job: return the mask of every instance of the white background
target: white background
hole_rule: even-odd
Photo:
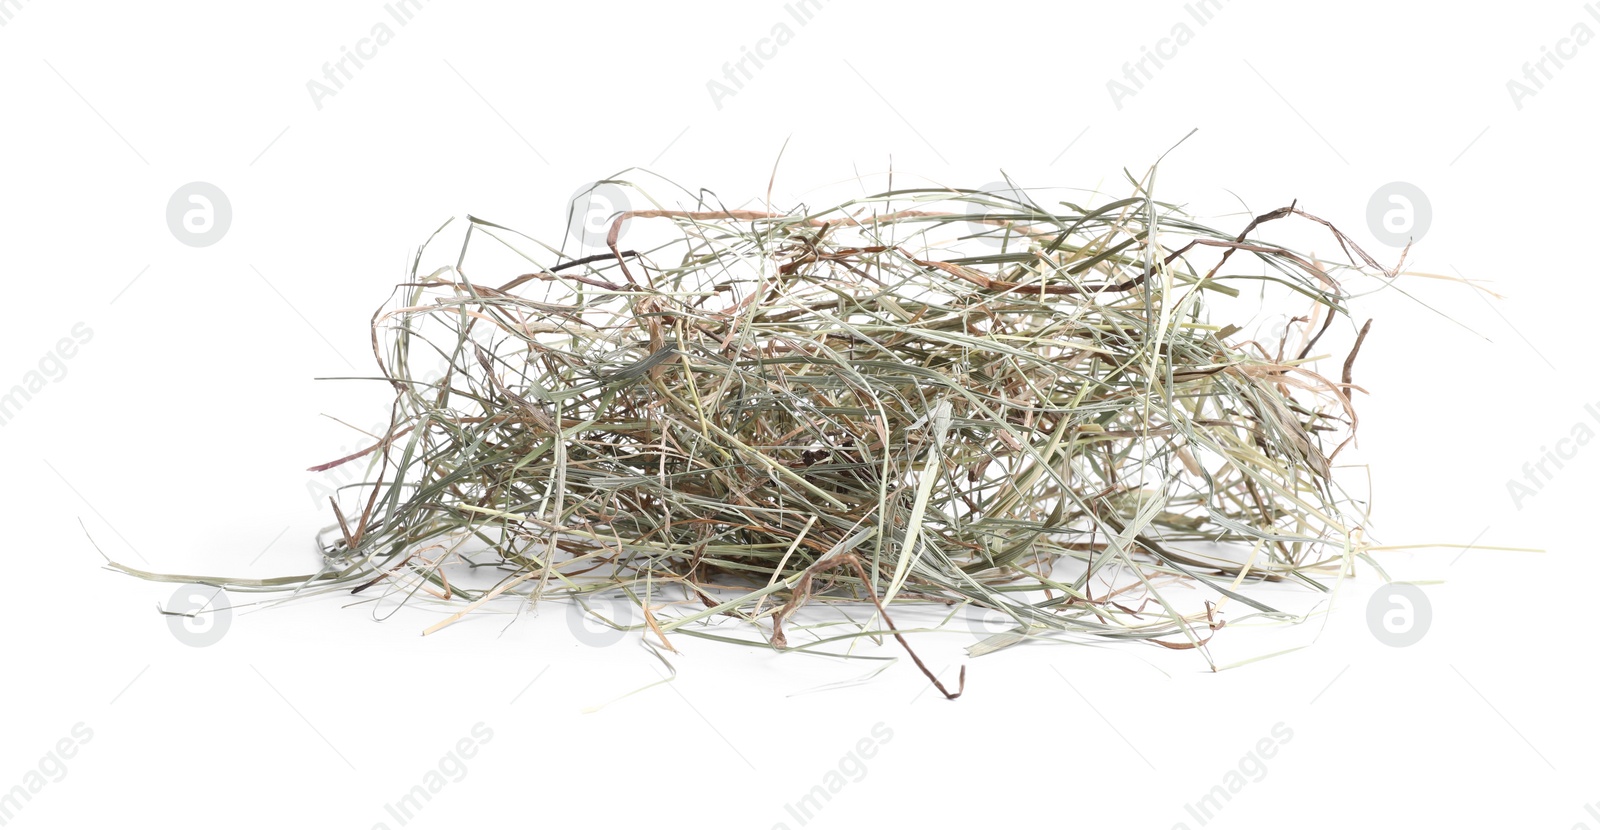
[[[493,735],[407,827],[631,821],[664,827],[801,827],[787,810],[881,722],[893,735],[808,826],[845,828],[887,820],[940,827],[1041,819],[1055,826],[1202,827],[1186,810],[1281,722],[1293,736],[1207,827],[1600,827],[1600,765],[1594,758],[1593,544],[1580,525],[1592,512],[1600,445],[1582,446],[1536,495],[1515,503],[1506,486],[1600,405],[1594,362],[1597,43],[1586,43],[1518,106],[1506,84],[1593,15],[1577,2],[1521,3],[1482,13],[1440,4],[1229,2],[1202,26],[1179,3],[827,4],[802,26],[777,3],[427,4],[335,95],[315,104],[305,85],[387,16],[380,3],[79,3],[33,0],[0,11],[0,257],[5,283],[0,390],[19,382],[81,321],[94,337],[0,432],[5,533],[0,789],[23,783],[78,722],[93,736],[6,826],[400,827],[386,810],[482,722]],[[314,569],[311,536],[330,517],[308,494],[309,466],[355,448],[354,434],[322,413],[365,427],[384,417],[383,392],[369,383],[313,378],[372,373],[367,323],[415,247],[444,219],[470,213],[560,244],[568,197],[582,185],[637,165],[737,204],[762,196],[784,140],[775,203],[883,190],[891,163],[898,183],[978,187],[1007,174],[1024,185],[1098,187],[1114,194],[1193,127],[1200,130],[1162,164],[1159,193],[1227,226],[1295,199],[1394,261],[1367,228],[1367,198],[1387,181],[1413,182],[1429,196],[1433,220],[1409,267],[1479,280],[1506,299],[1420,276],[1358,303],[1354,314],[1378,318],[1359,365],[1362,460],[1374,479],[1373,537],[1386,544],[1445,544],[1383,559],[1394,578],[1426,581],[1433,626],[1417,646],[1388,648],[1367,629],[1366,599],[1382,582],[1365,567],[1327,616],[1291,630],[1228,628],[1213,643],[1221,664],[1313,642],[1314,647],[1215,674],[1194,654],[1146,647],[1027,646],[970,662],[967,696],[946,703],[904,659],[869,683],[806,694],[875,666],[685,640],[676,681],[616,699],[660,678],[665,668],[631,640],[597,649],[575,637],[559,604],[512,624],[492,616],[419,638],[434,616],[412,611],[375,623],[370,610],[324,599],[235,616],[216,646],[185,646],[157,613],[173,589],[107,572],[78,522],[114,560],[164,571],[270,576]],[[167,198],[189,181],[212,182],[229,196],[234,221],[217,245],[186,247],[166,226]],[[719,109],[706,85],[782,20],[795,36]],[[1183,21],[1194,37],[1119,108],[1106,84]],[[935,634],[919,642],[952,682],[967,637]],[[1541,554],[1462,549],[1471,543],[1545,549]]]

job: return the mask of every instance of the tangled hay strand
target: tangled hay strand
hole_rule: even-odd
[[[498,598],[628,596],[647,636],[668,646],[676,634],[730,639],[729,618],[747,623],[748,639],[794,650],[896,631],[886,609],[921,602],[993,610],[1015,626],[972,649],[976,654],[1035,637],[1111,637],[1200,650],[1223,622],[1210,601],[1182,609],[1164,587],[1180,584],[1282,617],[1253,593],[1262,582],[1294,582],[1322,592],[1360,551],[1359,516],[1332,480],[1332,461],[1354,436],[1350,353],[1337,380],[1309,363],[1318,339],[1347,314],[1341,271],[1391,275],[1329,223],[1291,206],[1258,216],[1233,234],[1211,229],[1140,191],[1092,208],[945,189],[896,190],[816,211],[730,210],[712,202],[625,212],[611,221],[606,252],[568,261],[503,227],[470,217],[457,264],[419,274],[421,258],[372,325],[374,357],[395,395],[390,429],[368,448],[315,469],[366,463],[323,547],[329,566],[298,581],[214,580],[232,590],[375,590],[460,605],[431,632]],[[1213,319],[1213,304],[1275,285],[1309,302],[1301,323],[1268,343]],[[1321,224],[1350,262],[1332,266],[1255,236],[1277,221]],[[799,609],[866,603],[874,618],[793,646]],[[468,253],[483,245],[500,245],[536,264],[514,280],[469,277]],[[489,569],[497,581],[471,588],[461,569]],[[622,248],[623,227],[650,244]]]

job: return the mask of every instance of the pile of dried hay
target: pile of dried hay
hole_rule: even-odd
[[[365,463],[323,545],[328,565],[318,574],[267,581],[185,577],[234,590],[335,590],[447,601],[463,607],[431,631],[497,599],[627,597],[639,607],[635,629],[668,648],[675,635],[761,639],[778,648],[807,649],[897,631],[886,609],[920,602],[994,609],[1015,627],[978,645],[975,654],[1036,637],[1083,635],[1199,648],[1223,622],[1210,601],[1183,611],[1161,589],[1178,583],[1276,615],[1251,589],[1263,581],[1294,581],[1321,591],[1362,552],[1355,503],[1333,484],[1330,464],[1354,434],[1349,355],[1337,380],[1310,365],[1318,339],[1336,323],[1351,329],[1340,272],[1392,276],[1330,224],[1291,206],[1258,216],[1232,233],[1209,229],[1139,186],[1135,196],[1087,208],[1064,202],[1047,211],[1028,196],[942,189],[897,190],[816,211],[728,210],[714,203],[624,212],[612,221],[605,253],[566,261],[552,249],[521,277],[468,278],[467,249],[493,242],[519,254],[531,246],[500,226],[471,218],[457,264],[412,277],[373,319],[373,353],[395,395],[391,427],[370,448],[314,469]],[[1212,315],[1216,299],[1258,294],[1271,283],[1309,301],[1311,311],[1267,343]],[[1255,237],[1278,220],[1324,225],[1350,262],[1336,267]],[[805,624],[798,608],[855,603],[866,613]],[[625,251],[617,241],[624,224],[653,242]],[[472,569],[494,572],[497,580],[470,588]]]

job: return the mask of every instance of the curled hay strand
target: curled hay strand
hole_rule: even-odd
[[[206,580],[234,590],[374,589],[465,604],[430,632],[497,598],[627,596],[648,635],[669,647],[675,633],[731,640],[730,617],[778,649],[816,649],[838,640],[894,632],[887,606],[930,602],[1002,613],[1015,627],[974,647],[976,654],[1034,637],[1073,635],[1148,641],[1171,648],[1201,648],[1222,624],[1213,603],[1182,611],[1162,591],[1179,583],[1281,617],[1251,590],[1263,582],[1295,582],[1318,590],[1362,550],[1358,525],[1332,480],[1330,463],[1354,436],[1350,353],[1339,381],[1319,375],[1307,361],[1320,337],[1346,312],[1339,270],[1391,275],[1330,224],[1292,206],[1260,215],[1234,235],[1213,230],[1141,193],[1091,209],[1063,203],[1059,212],[977,191],[897,190],[812,213],[729,210],[703,202],[694,210],[638,209],[614,217],[604,253],[536,269],[494,286],[466,275],[467,248],[495,241],[521,254],[508,229],[471,218],[457,264],[411,277],[372,321],[373,354],[395,395],[391,426],[369,448],[313,469],[366,462],[366,479],[341,509],[322,573],[289,580]],[[1273,343],[1210,322],[1208,302],[1274,283],[1309,299],[1313,312]],[[1333,267],[1254,237],[1259,227],[1282,219],[1324,225],[1352,264]],[[799,610],[869,602],[874,619],[796,647],[789,625],[811,632]],[[631,235],[663,234],[660,244],[620,247],[625,222]],[[493,586],[467,587],[462,568],[495,572]]]

